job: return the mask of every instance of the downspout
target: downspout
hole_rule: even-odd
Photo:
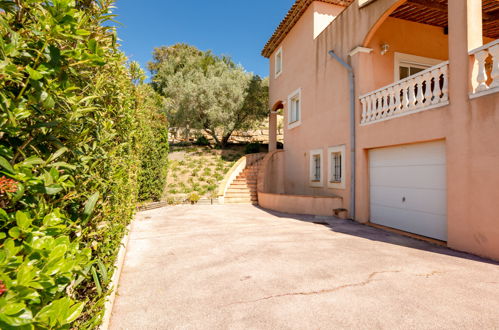
[[[349,64],[344,61],[331,49],[328,53],[344,67],[348,72],[349,77],[350,97],[350,143],[351,165],[351,187],[350,191],[351,193],[350,202],[351,218],[355,220],[355,208],[356,204],[355,199],[356,193],[356,136],[355,113],[355,88],[354,73],[352,68]]]

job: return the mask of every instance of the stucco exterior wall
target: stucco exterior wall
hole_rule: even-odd
[[[414,55],[444,61],[448,60],[448,36],[444,32],[442,28],[389,17],[379,28],[366,46],[374,51],[365,59],[370,63],[366,63],[371,72],[372,82],[364,85],[364,90],[359,90],[360,95],[387,85],[393,83],[395,74],[394,65],[396,52],[400,53]],[[389,45],[389,49],[387,53],[382,56],[380,46],[385,43]],[[363,76],[368,76],[365,71],[362,71]]]
[[[466,7],[479,0],[449,0],[449,35],[443,34],[443,29],[388,17],[404,0],[378,0],[362,8],[355,3],[348,7],[314,40],[310,36],[313,28],[314,6],[309,7],[308,11],[283,42],[284,72],[277,80],[271,78],[270,89],[271,105],[280,100],[286,102],[289,94],[301,87],[302,99],[302,125],[287,129],[287,102],[284,108],[285,115],[283,171],[284,193],[296,195],[341,196],[344,208],[350,208],[350,153],[346,152],[346,189],[329,189],[324,181],[324,187],[311,187],[309,180],[309,159],[311,150],[322,149],[325,157],[328,147],[343,145],[350,150],[349,91],[347,71],[326,53],[331,49],[352,66],[355,74],[357,150],[356,157],[356,221],[369,223],[370,215],[368,150],[376,148],[439,140],[446,142],[448,197],[448,243],[450,247],[499,260],[499,164],[499,105],[499,93],[470,100],[468,94],[469,90],[471,67],[468,51],[490,40],[481,36],[476,27],[471,27],[473,17],[466,14]],[[449,105],[365,126],[360,125],[362,111],[358,96],[394,82],[394,52],[397,52],[450,61]],[[357,46],[373,48],[373,52],[347,56]],[[379,54],[381,43],[388,43],[391,47],[386,55]],[[268,197],[269,203],[279,203],[279,198]],[[323,161],[323,167],[327,170],[328,161]]]

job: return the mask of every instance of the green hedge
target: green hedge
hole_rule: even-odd
[[[166,137],[167,123],[160,111],[161,101],[146,85],[133,83],[137,72],[127,68],[125,56],[116,48],[116,35],[106,22],[113,17],[110,12],[113,0],[57,0],[47,1],[31,0],[27,1],[0,1],[0,54],[0,328],[45,329],[81,328],[93,329],[101,322],[103,307],[120,242],[133,215],[137,201],[160,198],[166,172]]]

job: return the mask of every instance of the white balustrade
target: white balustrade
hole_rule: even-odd
[[[474,68],[471,79],[473,88],[472,92],[472,96],[478,96],[481,94],[487,94],[499,91],[499,39],[494,41],[481,47],[475,49],[470,52],[470,56],[472,56],[474,60]]]
[[[377,90],[364,95],[359,98],[362,105],[362,113],[361,124],[364,125],[405,115],[446,105],[448,104],[448,60],[436,66],[427,69],[419,73]],[[499,73],[499,66],[496,71]]]

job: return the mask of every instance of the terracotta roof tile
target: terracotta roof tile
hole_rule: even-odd
[[[296,0],[295,2],[285,17],[281,22],[263,49],[262,54],[264,57],[269,58],[272,53],[279,45],[286,36],[302,16],[309,6],[314,0],[300,0]],[[318,1],[342,6],[347,6],[351,4],[354,0],[316,0],[314,1]]]

